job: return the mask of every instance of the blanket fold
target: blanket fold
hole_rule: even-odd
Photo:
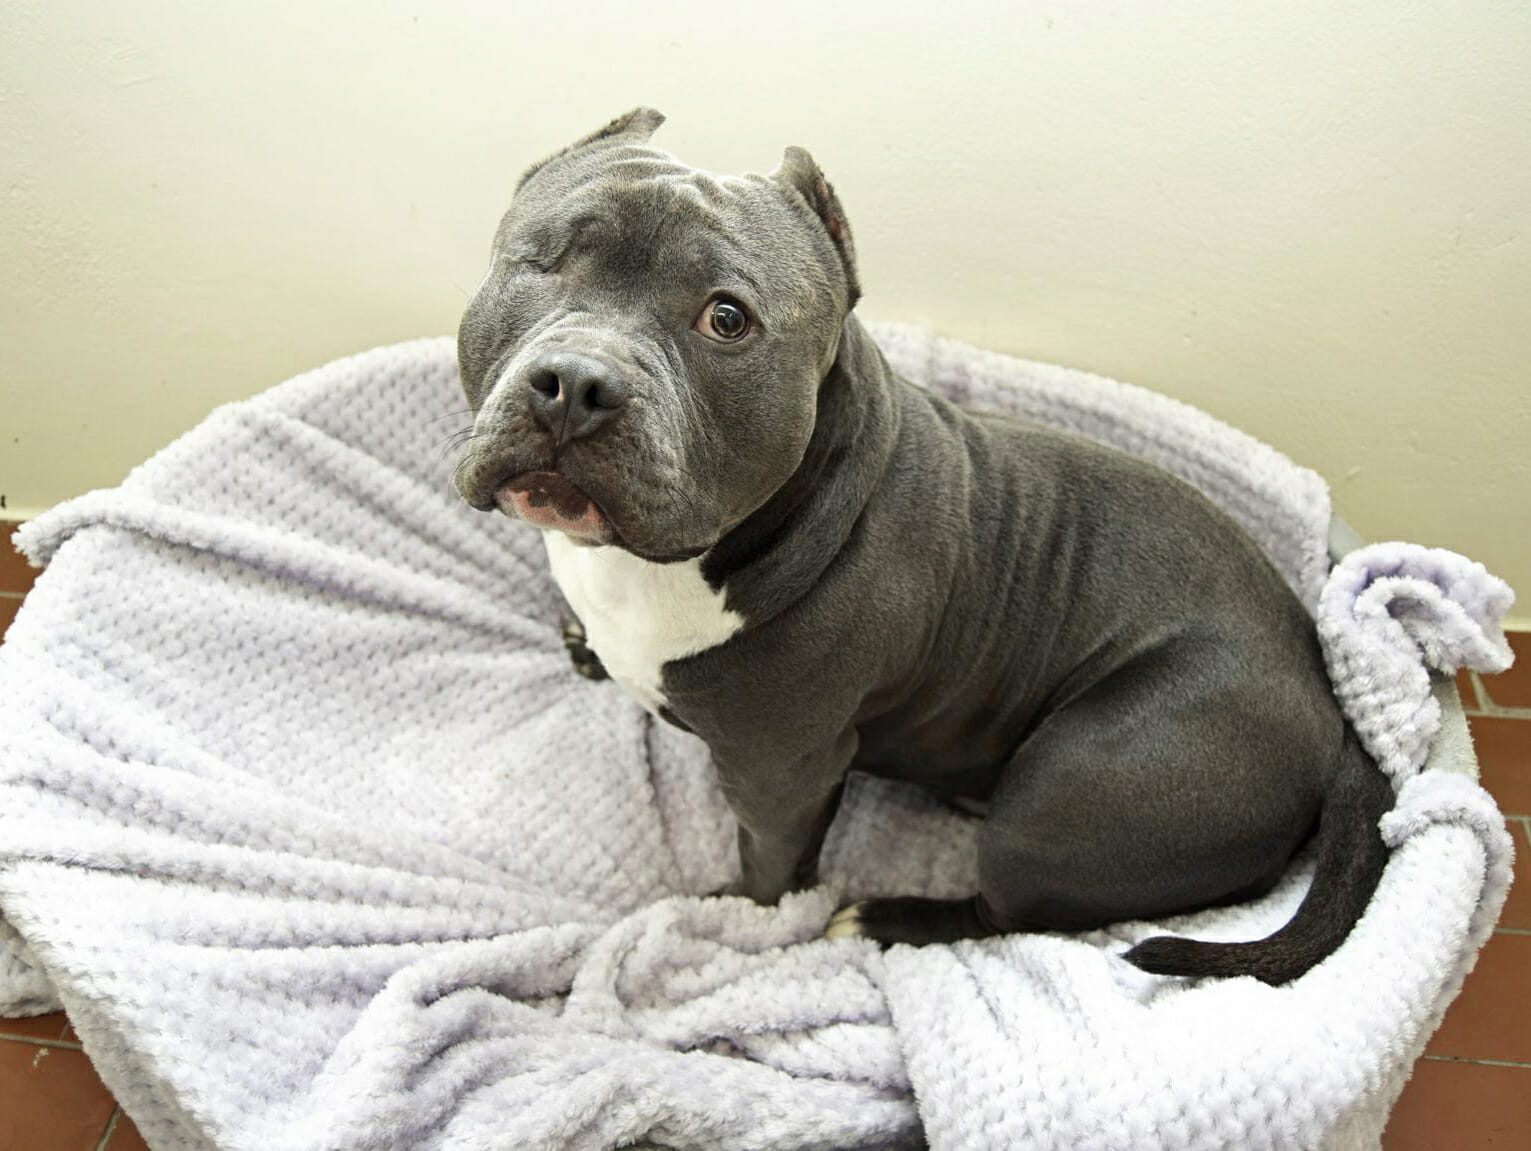
[[[1471,742],[1450,682],[1426,670],[1503,663],[1504,586],[1459,556],[1379,544],[1327,575],[1328,493],[1320,478],[1198,411],[1114,381],[984,353],[901,326],[873,327],[893,366],[973,406],[1022,414],[1148,457],[1194,483],[1243,522],[1317,616],[1340,700],[1402,789],[1382,829],[1395,849],[1372,907],[1342,949],[1293,985],[1159,979],[1125,964],[1120,953],[1153,933],[1253,939],[1284,923],[1304,894],[1312,862],[1300,858],[1278,888],[1257,902],[1078,936],[1019,936],[910,950],[819,937],[841,899],[895,893],[953,896],[975,888],[974,823],[914,788],[853,776],[823,855],[824,886],[767,907],[704,896],[733,877],[735,828],[700,742],[652,719],[615,686],[575,676],[557,635],[563,607],[534,530],[462,507],[440,445],[461,405],[450,340],[417,341],[339,361],[216,414],[109,491],[63,505],[19,532],[21,547],[46,567],[0,652],[0,1010],[66,1008],[100,1073],[154,1148],[289,1151],[479,1147],[900,1147],[1288,1148],[1374,1144],[1405,1078],[1491,929],[1509,883],[1511,843],[1492,801],[1472,780]]]
[[[1328,668],[1341,704],[1369,751],[1399,785],[1421,767],[1440,722],[1439,706],[1429,692],[1429,669],[1452,673],[1464,667],[1493,674],[1509,667],[1514,655],[1498,625],[1515,600],[1511,588],[1480,565],[1448,551],[1392,541],[1363,547],[1342,558],[1321,594],[1318,626]]]

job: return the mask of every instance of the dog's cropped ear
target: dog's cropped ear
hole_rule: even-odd
[[[833,188],[809,153],[800,147],[792,146],[785,150],[781,165],[770,175],[773,181],[793,189],[799,193],[823,224],[841,259],[847,280],[848,299],[847,309],[853,307],[861,294],[851,231],[844,211]]]
[[[663,114],[651,108],[640,107],[614,119],[600,129],[583,137],[567,147],[528,168],[521,176],[516,186],[517,191],[538,171],[557,160],[592,146],[609,143],[637,144],[646,142],[665,120]]]

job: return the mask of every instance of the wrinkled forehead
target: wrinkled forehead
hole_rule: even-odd
[[[572,249],[598,245],[611,261],[632,270],[717,280],[740,279],[759,289],[788,287],[821,259],[810,232],[780,186],[761,176],[720,177],[686,165],[658,149],[634,146],[603,149],[591,156],[567,158],[536,171],[518,191],[496,237],[496,251],[511,258],[551,263]]]

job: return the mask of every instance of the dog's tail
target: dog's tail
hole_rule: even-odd
[[[1291,921],[1264,940],[1241,943],[1215,943],[1165,936],[1149,938],[1126,953],[1125,959],[1154,974],[1185,976],[1252,976],[1274,986],[1296,979],[1339,947],[1365,910],[1380,880],[1388,853],[1377,826],[1381,818],[1395,803],[1392,786],[1347,725],[1341,765],[1325,799],[1316,836],[1317,862],[1311,887]]]

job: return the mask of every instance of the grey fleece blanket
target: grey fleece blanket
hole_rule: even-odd
[[[1509,880],[1510,845],[1492,801],[1468,779],[1473,760],[1454,695],[1424,669],[1507,662],[1497,626],[1509,589],[1459,556],[1386,545],[1356,553],[1331,579],[1324,550],[1329,501],[1321,479],[1197,411],[1110,381],[979,352],[904,327],[875,330],[897,367],[967,403],[1030,415],[1144,455],[1193,481],[1248,526],[1319,618],[1341,698],[1402,789],[1383,832],[1397,847],[1371,910],[1339,953],[1290,986],[1151,978],[1118,958],[1131,942],[1168,928],[1218,938],[1252,938],[1285,921],[1306,885],[1304,864],[1260,903],[1088,935],[1010,937],[916,950],[818,938],[838,900],[875,893],[963,894],[974,888],[973,824],[915,791],[858,778],[826,845],[825,885],[769,908],[699,896],[731,877],[734,829],[700,743],[652,720],[618,688],[574,676],[558,640],[562,606],[534,531],[461,506],[443,443],[462,404],[447,340],[387,347],[336,363],[217,413],[114,489],[65,504],[20,532],[21,547],[47,567],[0,652],[0,1012],[67,1009],[100,1073],[155,1149],[608,1148],[643,1141],[690,1148],[886,1147],[1307,1147],[1368,1145],[1496,918]]]

